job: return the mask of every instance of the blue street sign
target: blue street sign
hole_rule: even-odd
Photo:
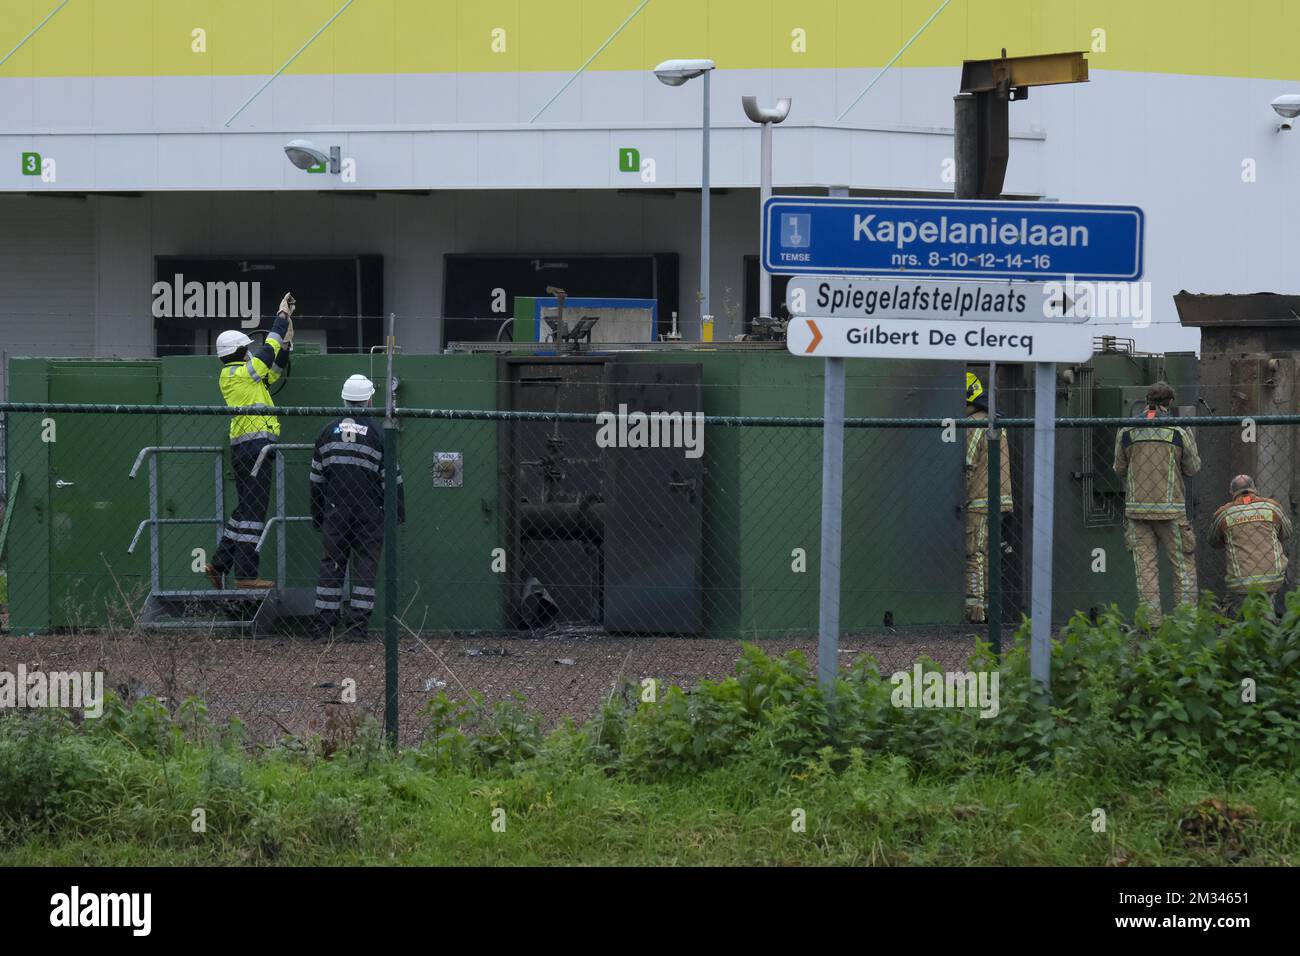
[[[764,206],[762,247],[764,268],[771,273],[903,277],[946,277],[1032,280],[1137,281],[1143,274],[1144,212],[1135,206],[956,200],[805,198],[771,198]]]

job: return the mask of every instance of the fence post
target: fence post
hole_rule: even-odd
[[[397,423],[395,417],[395,391],[393,387],[394,314],[390,313],[387,340],[387,377],[385,383],[384,456],[383,463],[385,472],[384,499],[385,596],[384,600],[385,692],[384,725],[390,746],[396,748],[398,741],[398,687],[399,683],[398,644],[396,612],[398,604],[398,445]]]

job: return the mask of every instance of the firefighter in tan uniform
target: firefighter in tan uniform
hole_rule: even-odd
[[[1149,388],[1142,423],[1121,428],[1117,435],[1114,465],[1116,475],[1125,479],[1125,542],[1134,559],[1139,601],[1150,609],[1150,624],[1158,627],[1162,619],[1159,579],[1158,553],[1163,550],[1172,567],[1175,605],[1196,602],[1195,537],[1186,512],[1184,477],[1197,474],[1201,463],[1194,438],[1188,430],[1173,424],[1168,411],[1175,395],[1168,383],[1158,382]]]
[[[1242,474],[1234,478],[1230,484],[1229,493],[1232,500],[1218,509],[1214,516],[1211,533],[1211,545],[1226,549],[1226,586],[1232,598],[1233,611],[1239,609],[1250,588],[1259,587],[1270,595],[1271,602],[1280,613],[1278,598],[1286,582],[1287,558],[1281,543],[1291,536],[1293,527],[1290,517],[1277,501],[1260,495],[1251,476]]]
[[[966,489],[965,528],[966,577],[965,617],[968,623],[978,624],[986,622],[986,587],[988,560],[989,482],[988,427],[971,427],[965,431],[965,469]],[[1000,486],[999,515],[1013,509],[1009,442],[1005,428],[1000,430]],[[972,373],[967,373],[966,403],[968,420],[988,421],[988,403],[980,380]]]

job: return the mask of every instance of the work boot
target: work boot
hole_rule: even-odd
[[[269,590],[275,588],[275,582],[264,579],[236,579],[235,583],[236,589],[249,590]]]
[[[224,587],[223,572],[218,571],[211,563],[204,566],[204,571],[214,590],[222,590]]]

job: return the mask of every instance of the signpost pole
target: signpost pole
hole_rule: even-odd
[[[845,391],[845,359],[836,357],[825,359],[822,498],[821,519],[818,666],[818,683],[828,695],[833,687],[838,664],[842,539],[843,459]]]
[[[845,401],[845,360],[840,357],[827,357],[824,366],[823,458],[820,558],[818,666],[818,684],[828,696],[832,692],[837,671],[841,581],[844,423]],[[848,187],[831,187],[831,196],[848,197]]]
[[[1052,614],[1052,591],[1054,514],[1055,400],[1056,367],[1054,363],[1037,363],[1035,367],[1035,420],[1033,478],[1031,609],[1030,669],[1032,677],[1045,690],[1050,690],[1050,645]]]

